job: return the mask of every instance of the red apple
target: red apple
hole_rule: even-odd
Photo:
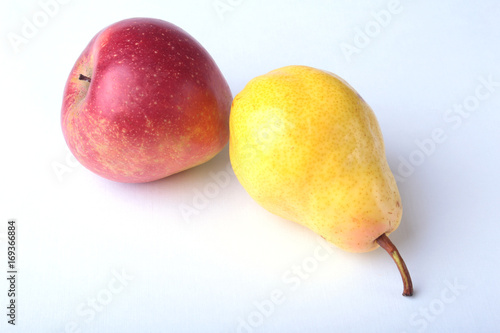
[[[153,181],[206,162],[216,155],[228,142],[228,124],[232,95],[225,78],[208,52],[191,36],[175,25],[158,19],[134,18],[118,22],[102,30],[92,39],[75,64],[70,74],[65,87],[61,119],[64,137],[71,151],[84,166],[97,174],[114,181],[135,183]]]

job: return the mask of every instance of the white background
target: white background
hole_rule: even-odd
[[[0,332],[468,332],[492,332],[498,329],[499,202],[500,12],[498,1],[400,1],[390,19],[378,24],[374,15],[389,8],[392,1],[245,1],[241,0],[159,1],[69,1],[58,5],[44,23],[40,2],[6,0],[0,4],[1,47],[0,194],[0,266],[6,275],[6,235],[8,218],[18,220],[18,290],[17,326],[7,325],[7,280],[0,278]],[[73,161],[60,129],[60,108],[65,80],[81,51],[100,29],[119,20],[137,16],[161,18],[182,27],[205,46],[221,68],[235,96],[251,78],[285,65],[302,64],[332,71],[351,83],[373,108],[383,130],[389,164],[397,176],[405,213],[400,227],[391,237],[408,264],[416,290],[412,299],[401,296],[402,282],[394,263],[382,249],[364,254],[350,254],[334,247],[328,253],[315,234],[294,223],[272,215],[254,203],[230,171],[227,147],[209,163],[156,182],[145,184],[121,184],[102,179]],[[36,19],[41,27],[17,48],[9,40],[9,36],[22,35],[23,25]],[[183,216],[181,207],[193,206],[197,214]],[[342,52],[349,45],[358,49],[353,54]],[[442,133],[438,141],[432,144],[433,133]],[[213,5],[226,6],[223,13]],[[368,39],[359,36],[367,29]]]

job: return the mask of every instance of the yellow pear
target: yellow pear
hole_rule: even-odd
[[[413,292],[411,279],[405,264],[396,248],[387,236],[399,226],[402,215],[402,205],[396,182],[387,162],[382,134],[374,113],[369,106],[351,86],[339,77],[329,72],[305,66],[287,66],[252,79],[233,101],[230,116],[230,159],[236,176],[251,197],[267,210],[286,219],[302,224],[342,249],[352,252],[367,252],[382,246],[394,259],[403,278],[405,296],[410,296]]]

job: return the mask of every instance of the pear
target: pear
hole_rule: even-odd
[[[381,246],[392,256],[403,278],[404,290],[403,295],[408,296],[413,294],[412,282],[406,266],[397,249],[387,236],[399,226],[402,215],[402,204],[396,182],[387,162],[382,134],[376,118],[371,108],[349,84],[335,74],[307,66],[286,66],[252,79],[233,100],[230,116],[230,133],[229,150],[231,163],[238,180],[253,199],[270,212],[305,226],[340,248],[350,252],[369,252]]]

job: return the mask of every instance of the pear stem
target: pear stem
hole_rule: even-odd
[[[82,74],[79,75],[79,80],[88,81],[86,82],[91,82],[91,78],[86,76]]]
[[[385,233],[380,236],[380,237],[376,239],[376,242],[385,250],[391,255],[399,270],[402,278],[404,287],[403,296],[413,296],[413,286],[410,274],[408,270],[404,261],[395,245],[392,243]]]

